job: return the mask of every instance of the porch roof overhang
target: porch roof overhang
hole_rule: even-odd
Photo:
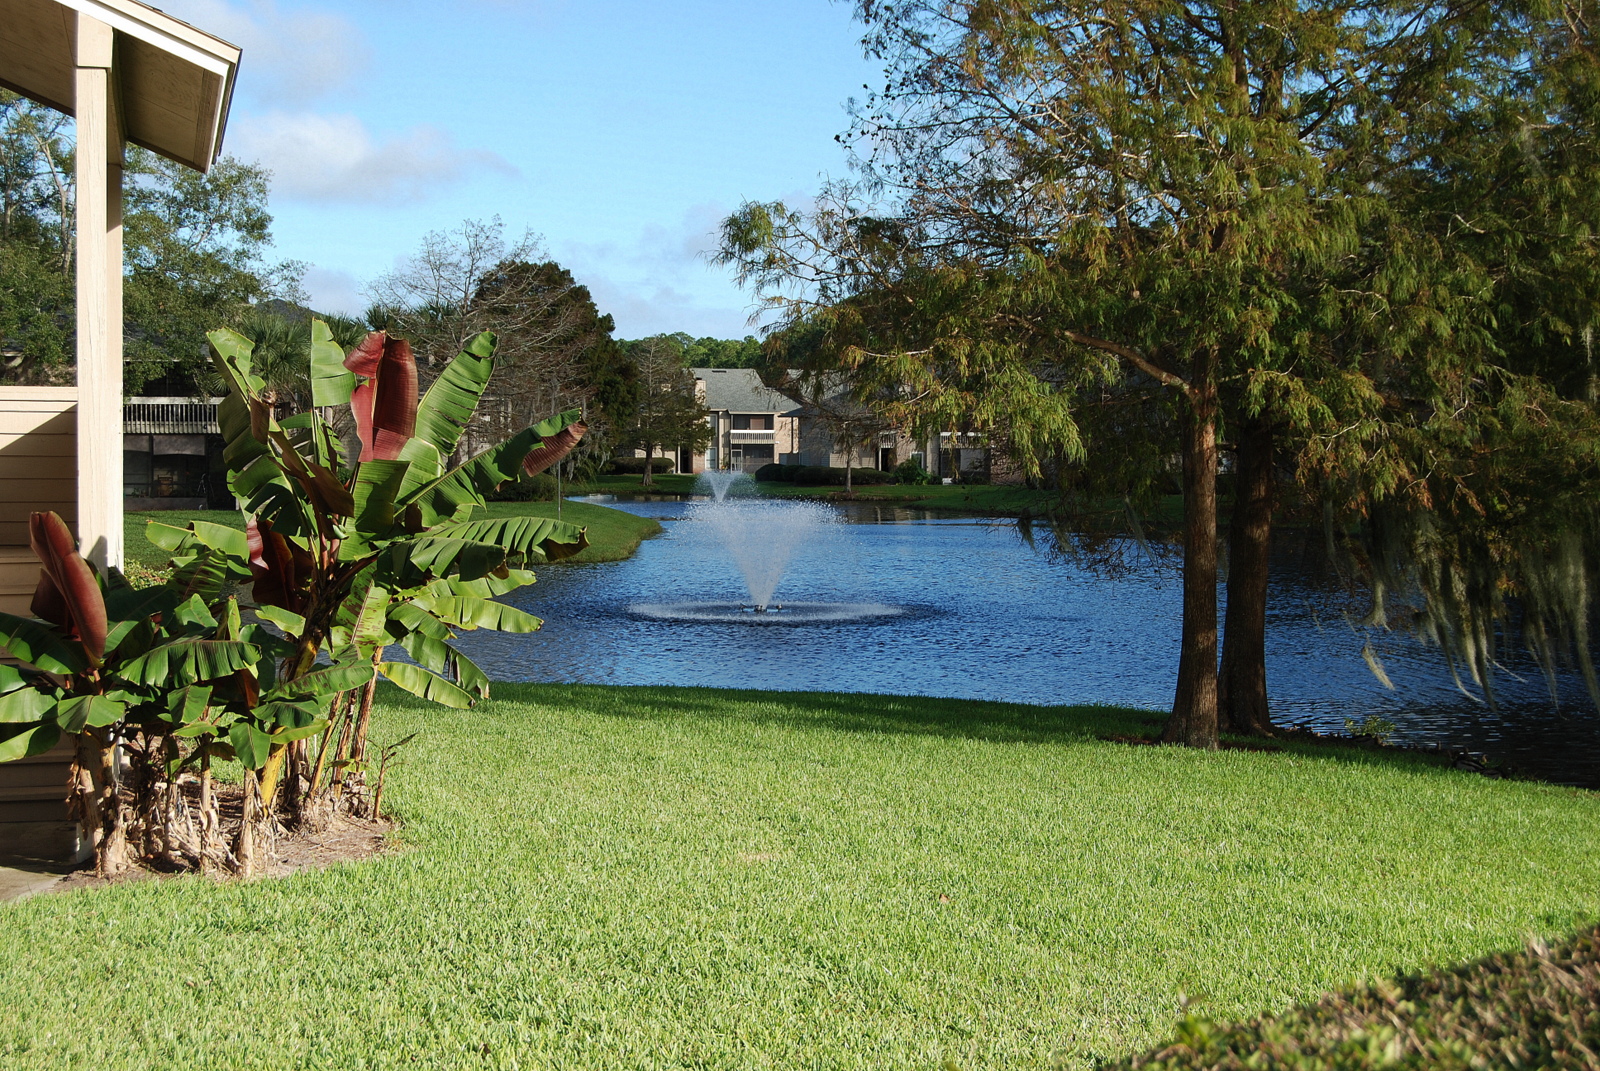
[[[136,0],[0,0],[0,86],[67,114],[74,115],[78,15],[86,15],[109,26],[114,34],[116,95],[124,139],[198,171],[207,172],[220,151],[241,49]]]

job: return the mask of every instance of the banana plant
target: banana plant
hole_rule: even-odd
[[[250,627],[241,627],[236,607],[228,620],[218,621],[202,599],[169,587],[135,591],[114,571],[102,577],[79,553],[66,525],[55,513],[32,513],[29,541],[42,567],[31,607],[33,618],[0,613],[0,641],[24,666],[0,668],[0,762],[44,752],[66,735],[75,738],[75,769],[71,803],[93,845],[101,872],[112,873],[126,863],[123,812],[112,770],[112,747],[119,741],[201,735],[194,726],[221,726],[231,740],[215,750],[231,756],[235,729],[262,691],[256,676],[266,647]],[[271,733],[316,732],[296,713],[281,706],[264,710]]]
[[[152,521],[148,537],[172,554],[178,590],[216,596],[228,582],[250,585],[257,615],[280,631],[289,651],[277,662],[276,679],[281,687],[315,672],[319,656],[331,656],[339,673],[364,665],[416,695],[452,706],[467,706],[487,693],[487,678],[447,642],[454,630],[482,627],[531,632],[539,620],[491,599],[532,581],[530,566],[571,556],[587,546],[584,529],[558,521],[534,518],[472,519],[488,494],[521,472],[532,475],[557,462],[577,445],[585,431],[578,410],[560,414],[452,462],[467,441],[476,409],[493,372],[495,339],[488,331],[472,339],[419,398],[416,364],[406,341],[376,331],[345,355],[324,322],[314,321],[310,359],[312,410],[280,419],[262,379],[252,370],[252,343],[232,330],[209,334],[213,362],[230,389],[218,412],[230,485],[249,519],[244,533],[197,521],[179,529]],[[341,479],[341,445],[325,411],[347,405],[360,442],[359,454]],[[261,757],[263,799],[271,801],[283,752],[275,739],[264,757],[250,751],[245,762]],[[388,644],[399,644],[414,661],[383,660]]]

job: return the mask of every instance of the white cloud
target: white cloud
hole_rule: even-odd
[[[366,307],[360,283],[354,275],[345,271],[310,266],[301,282],[309,296],[309,307],[321,313],[350,316],[360,316]]]
[[[240,157],[257,160],[273,172],[273,196],[309,201],[391,205],[417,202],[484,169],[515,175],[517,170],[494,152],[460,148],[449,133],[428,124],[414,126],[402,133],[378,139],[355,116],[275,113],[240,118],[229,146]]]
[[[608,278],[587,273],[575,273],[578,282],[588,287],[600,313],[613,315],[616,338],[634,339],[662,333],[685,332],[695,337],[740,338],[757,331],[748,324],[749,310],[709,305],[680,290],[670,287],[631,286],[614,282]]]
[[[664,266],[704,265],[716,251],[719,245],[721,223],[729,213],[725,208],[713,203],[702,203],[690,207],[675,227],[652,225],[646,227],[640,241],[641,252]]]
[[[721,224],[731,210],[725,205],[708,202],[691,205],[673,225],[647,224],[631,239],[562,243],[557,257],[572,268],[579,282],[589,286],[600,311],[614,316],[618,338],[639,338],[654,334],[682,331],[697,337],[739,338],[758,331],[748,320],[757,307],[753,294],[743,308],[727,300],[728,287],[713,280],[731,277],[731,270],[710,262],[719,244]]]
[[[242,48],[239,91],[244,97],[288,105],[303,104],[332,92],[369,64],[371,52],[358,25],[339,15],[315,11],[285,11],[273,0],[162,0],[163,10]]]

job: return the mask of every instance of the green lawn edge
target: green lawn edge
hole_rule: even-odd
[[[1056,492],[1015,485],[962,484],[892,484],[855,487],[848,496],[842,486],[798,486],[791,483],[764,481],[753,484],[760,497],[893,506],[899,508],[973,516],[1049,518],[1061,512],[1061,502]],[[568,488],[572,494],[607,494],[679,496],[702,493],[693,475],[655,475],[652,487],[645,488],[640,475],[610,475]],[[1165,496],[1142,522],[1170,526],[1181,520],[1181,496]],[[1120,502],[1106,502],[1092,514],[1118,524],[1124,523],[1124,508]]]

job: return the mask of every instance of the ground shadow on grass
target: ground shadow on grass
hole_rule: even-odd
[[[1393,1067],[1467,1068],[1489,1066],[1588,1069],[1596,1067],[1597,1010],[1600,1006],[1600,928],[1590,923],[1554,945],[1535,940],[1521,951],[1497,953],[1461,964],[1400,975],[1325,994],[1319,1001],[1237,1023],[1185,1017],[1169,1043],[1140,1055],[1095,1064],[1100,1071],[1199,1071],[1250,1066],[1294,1067],[1307,1071]]]
[[[1055,743],[1092,740],[1145,744],[1157,737],[1166,721],[1165,712],[1099,705],[1047,706],[946,698],[865,693],[787,692],[660,686],[626,686],[520,683],[495,683],[492,701],[578,707],[606,717],[659,721],[729,721],[861,734],[922,735],[1003,743]],[[1290,754],[1363,766],[1443,770],[1449,766],[1448,756],[1296,736],[1268,742],[1241,739],[1234,743],[1249,750],[1275,750]],[[427,705],[386,685],[386,705]]]

